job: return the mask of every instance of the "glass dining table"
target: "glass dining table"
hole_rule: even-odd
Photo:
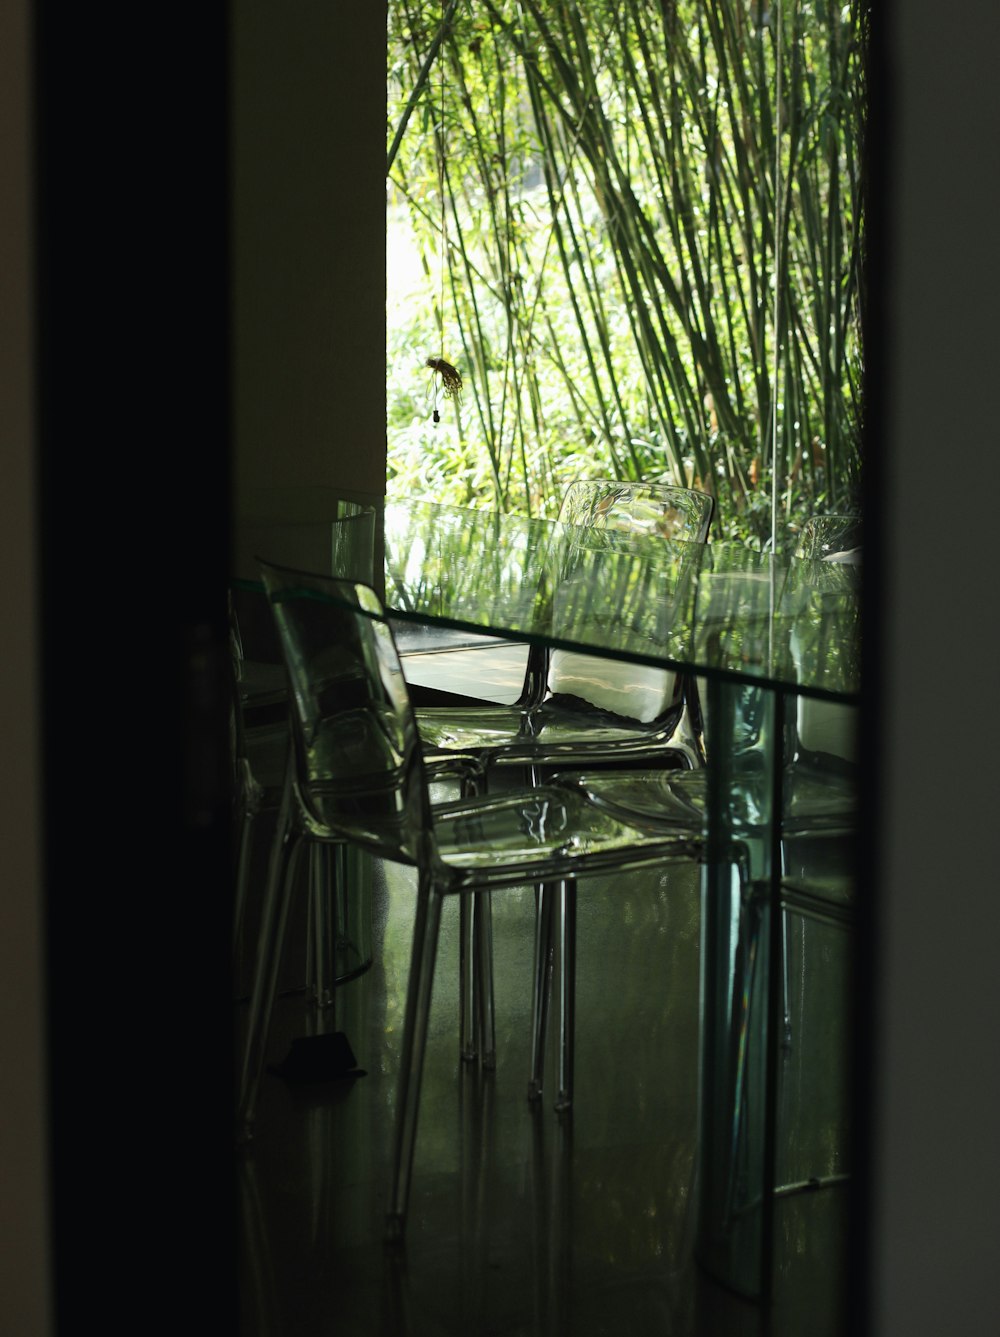
[[[790,873],[784,830],[800,720],[819,709],[856,717],[860,696],[860,566],[765,554],[728,543],[694,544],[407,500],[389,499],[374,511],[371,579],[396,625],[488,636],[605,658],[626,685],[630,673],[667,668],[696,676],[704,699],[708,756],[702,873],[700,1126],[697,1255],[711,1275],[743,1295],[766,1300],[771,1287],[779,1158],[778,1078],[785,1023],[787,906],[836,918],[849,914],[852,844],[835,880],[797,881]],[[256,581],[255,557],[304,570],[336,574],[337,522],[289,523],[263,519],[238,526],[235,575],[242,582]],[[838,777],[841,812],[853,813],[852,773],[847,765]],[[806,1168],[800,1177],[813,1188],[843,1176],[832,1174]]]

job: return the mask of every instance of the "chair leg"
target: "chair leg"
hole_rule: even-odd
[[[461,896],[459,909],[460,917],[459,941],[460,959],[460,1056],[463,1062],[473,1062],[480,1051],[481,1028],[477,1023],[477,999],[479,991],[477,958],[479,934],[476,923],[477,911],[477,898],[473,896]],[[464,776],[461,783],[461,794],[463,798],[475,797],[481,788],[473,777]]]
[[[782,1047],[786,1052],[792,1049],[791,990],[789,971],[788,911],[783,906],[781,910],[782,984],[783,1031],[782,1040]]]
[[[309,851],[309,931],[307,947],[307,983],[311,1000],[320,1008],[329,1007],[333,1002],[336,984],[335,908],[334,897],[345,885],[341,854],[343,848],[319,842],[312,842]]]
[[[479,1027],[479,1043],[482,1066],[489,1071],[496,1068],[496,1054],[491,896],[489,892],[483,891],[470,898],[475,901],[474,918],[474,932],[476,953],[477,1011]]]
[[[273,853],[261,919],[237,1109],[237,1133],[241,1140],[251,1139],[258,1090],[263,1069],[278,979],[298,852],[301,846],[301,837],[287,830],[282,832]]]
[[[420,1090],[430,1011],[435,963],[441,916],[442,895],[429,875],[421,873],[418,892],[396,1101],[396,1117],[392,1156],[392,1175],[385,1235],[387,1242],[400,1241],[404,1234],[418,1115]]]
[[[241,815],[233,914],[233,944],[232,959],[234,976],[239,969],[243,927],[249,880],[253,830],[255,820],[261,808],[261,789],[250,772],[248,763],[244,760],[241,764],[241,770],[238,782]]]
[[[560,1024],[559,1081],[555,1109],[559,1114],[568,1111],[572,1107],[574,1076],[576,929],[576,882],[568,879],[559,883],[557,892],[559,979],[559,1020]]]
[[[314,891],[313,866],[314,851],[311,847],[307,854],[306,923],[305,979],[305,992],[307,1000],[312,1002],[316,1001],[318,986],[318,972],[317,959],[319,954],[316,919],[317,914]]]
[[[536,919],[534,949],[531,1070],[528,1088],[528,1100],[537,1101],[541,1096],[544,1077],[544,1051],[552,968],[552,918],[556,889],[541,885],[536,888]]]
[[[242,938],[250,870],[250,860],[255,812],[247,807],[242,817],[235,887],[233,923],[232,964],[235,979],[240,970]]]
[[[726,1197],[726,1217],[731,1219],[738,1209],[737,1197],[741,1180],[738,1170],[741,1139],[745,1137],[745,1122],[750,1116],[747,1094],[752,1056],[752,1009],[763,930],[759,903],[752,897],[741,912],[740,941],[743,945],[734,962],[734,985],[732,1003],[733,1074],[731,1092],[728,1185]]]
[[[478,1035],[476,1021],[475,920],[474,896],[461,896],[459,909],[460,919],[459,935],[460,961],[460,1057],[465,1062],[472,1062],[478,1055]]]

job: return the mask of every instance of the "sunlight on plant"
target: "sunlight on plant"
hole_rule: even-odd
[[[772,394],[777,396],[781,522],[793,532],[807,514],[855,506],[861,466],[864,62],[867,6],[785,0],[781,49],[783,98],[779,118],[774,102],[777,42],[768,13],[756,0],[681,1],[653,7],[636,0],[487,0],[443,8],[440,0],[400,0],[389,7],[389,143],[396,147],[388,180],[388,492],[553,517],[567,481],[582,475],[661,481],[703,488],[718,496],[719,535],[760,543],[770,531]],[[440,362],[461,377],[461,391],[439,402]],[[775,237],[775,135],[780,139],[781,230]],[[776,360],[774,322],[776,273],[781,273]]]

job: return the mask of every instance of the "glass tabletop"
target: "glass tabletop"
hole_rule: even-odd
[[[690,670],[704,676],[779,688],[798,694],[846,702],[857,701],[860,683],[860,566],[766,555],[732,544],[694,544],[416,501],[388,500],[376,539],[382,570],[373,559],[372,584],[383,585],[385,605],[394,618],[421,625],[443,627],[578,650],[632,662]],[[331,574],[332,524],[284,525],[270,522],[245,526],[239,537],[238,576],[254,578],[251,554],[285,565]]]

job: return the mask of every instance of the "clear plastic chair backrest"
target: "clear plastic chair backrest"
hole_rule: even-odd
[[[353,502],[338,501],[336,519],[298,523],[281,523],[267,519],[249,520],[240,524],[238,568],[243,574],[231,587],[231,625],[237,628],[240,679],[252,697],[265,683],[277,690],[282,680],[282,657],[267,600],[254,579],[258,555],[280,560],[284,565],[298,569],[322,571],[339,577],[373,584],[376,512],[373,507]]]
[[[230,690],[229,697],[229,721],[230,759],[234,780],[238,780],[240,767],[247,763],[247,747],[241,697],[241,685],[244,669],[244,651],[232,591],[228,595],[229,637],[228,678]]]
[[[796,756],[817,761],[829,759],[854,765],[858,759],[858,718],[856,708],[807,698],[799,697],[796,710]],[[799,540],[798,553],[800,557],[821,561],[859,560],[862,542],[862,522],[859,516],[850,513],[811,517],[803,526]]]
[[[292,697],[292,725],[296,748],[296,782],[308,824],[317,835],[346,838],[386,857],[417,864],[424,833],[431,831],[428,797],[415,721],[395,644],[379,598],[369,586],[281,568],[261,562],[261,570],[284,655]]]
[[[579,480],[569,485],[564,495],[558,518],[561,523],[646,534],[652,537],[699,542],[706,542],[714,509],[714,498],[697,490],[658,484],[621,482],[613,480]]]
[[[582,479],[569,485],[563,499],[558,521],[591,529],[640,534],[663,539],[703,543],[707,538],[715,503],[706,493],[667,485]],[[560,650],[550,654],[546,694],[569,697],[587,706],[648,725],[666,722],[682,708],[681,687],[676,673]]]
[[[860,550],[862,541],[862,521],[858,515],[835,514],[824,516],[812,517],[804,523],[799,537],[798,556],[815,560],[832,560],[840,555]]]
[[[330,573],[339,579],[374,585],[375,513],[374,508],[354,503],[340,503],[346,512],[331,523]]]

